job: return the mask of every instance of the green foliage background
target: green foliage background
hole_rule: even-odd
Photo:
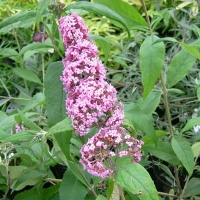
[[[33,1],[17,1],[5,0],[0,2],[0,104],[1,108],[0,115],[0,198],[23,199],[47,199],[51,200],[62,199],[104,200],[133,199],[191,199],[195,200],[200,198],[199,159],[200,148],[199,111],[200,90],[199,61],[200,57],[199,46],[200,27],[199,22],[199,1],[130,1],[115,0],[69,1],[58,2],[49,0]],[[99,55],[107,70],[107,80],[118,90],[118,99],[124,103],[125,119],[123,126],[128,130],[131,135],[144,141],[142,162],[132,165],[130,159],[126,158],[117,159],[115,169],[115,177],[103,180],[92,176],[85,171],[79,163],[80,155],[80,148],[89,137],[81,138],[75,134],[65,110],[65,94],[59,78],[62,72],[62,60],[65,51],[58,28],[58,18],[76,11],[83,19],[90,29],[90,39],[96,43],[100,51]],[[15,127],[17,123],[21,127],[18,133]],[[35,36],[39,36],[40,41],[34,41]]]

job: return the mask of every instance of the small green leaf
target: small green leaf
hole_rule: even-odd
[[[60,185],[59,193],[60,195],[60,200],[84,200],[85,197],[88,192],[88,190],[73,174],[70,170],[69,170],[65,172],[64,176]]]
[[[178,41],[174,38],[170,37],[166,37],[164,38],[160,38],[155,41],[154,41],[153,45],[154,44],[162,42],[168,42],[177,43]]]
[[[143,95],[144,99],[149,95],[161,73],[162,68],[164,63],[165,51],[165,46],[163,42],[157,43],[158,44],[153,44],[154,42],[155,41],[159,39],[157,36],[153,35],[149,36],[145,39],[140,48],[140,69],[142,77],[142,82],[144,89],[144,93]]]
[[[133,194],[137,194],[140,198],[142,200],[159,200],[159,198],[153,181],[148,173],[144,167],[137,163],[133,163],[135,164],[129,164],[121,166],[118,166],[118,168],[116,178],[116,183],[124,188],[124,189]]]
[[[156,144],[157,142],[157,137],[155,133],[155,131],[151,117],[140,110],[140,109],[137,105],[130,103],[132,104],[126,104],[124,105],[125,113],[125,117],[132,122],[135,128],[140,130],[142,131],[151,138]]]
[[[200,142],[197,142],[193,144],[192,147],[191,146],[194,156],[195,157],[196,157],[200,155]]]
[[[11,134],[0,129],[0,141],[5,139],[9,137],[10,135]]]
[[[40,188],[38,185],[36,185],[32,188],[28,190],[26,190],[17,194],[14,198],[14,200],[32,200],[39,199],[44,200],[42,199],[46,200],[48,199],[49,200],[50,200],[52,196],[56,194],[59,188],[59,184],[57,184],[53,186],[46,188],[42,188],[42,183]],[[59,200],[57,199],[53,198],[55,199],[53,200]]]
[[[182,163],[183,165],[186,169],[189,175],[192,175],[194,168],[194,156],[190,145],[187,140],[181,137],[173,137],[172,140],[172,147],[177,156]]]
[[[128,26],[126,22],[121,15],[116,12],[108,7],[100,4],[88,2],[84,1],[85,2],[79,2],[71,4],[65,8],[67,9],[65,10],[76,9],[82,9],[102,16],[106,16],[106,17],[118,22],[122,24],[127,31],[130,38],[130,32]]]
[[[185,49],[182,49],[181,51],[174,56],[170,63],[167,74],[167,83],[169,88],[171,88],[173,86],[185,77],[188,73],[191,68],[192,68],[196,61],[196,58],[192,55]],[[200,42],[200,40],[198,40],[194,42],[190,45],[198,45]]]
[[[200,125],[200,117],[196,117],[194,118],[193,118],[189,120],[188,121],[184,127],[181,131],[180,133],[182,133],[191,129],[195,126],[198,125]]]
[[[10,129],[11,131],[11,127],[15,124],[16,124],[16,122],[14,116],[15,115],[6,116],[8,115],[2,115],[5,117],[1,117],[1,114],[4,112],[0,112],[0,129],[4,131],[7,131],[5,130]]]
[[[39,105],[41,105],[45,103],[45,97],[43,93],[39,93],[39,92],[33,96],[28,103],[22,110],[22,112],[26,112],[34,108]]]
[[[50,127],[53,126],[67,117],[66,112],[66,108],[65,104],[66,94],[63,90],[63,87],[60,77],[62,74],[63,69],[63,65],[61,61],[57,61],[59,62],[54,62],[49,65],[47,69],[44,84],[45,88],[46,104],[47,114],[48,120],[48,124]]]
[[[42,20],[42,15],[44,12],[48,7],[51,2],[51,0],[41,0],[38,5],[38,7],[36,15],[36,24],[38,32],[40,29],[40,23]]]
[[[107,198],[102,195],[98,195],[96,199],[97,200],[107,200]]]
[[[84,169],[83,171],[83,167],[80,163],[72,162],[74,161],[69,161],[68,164],[69,168],[74,175],[79,181],[87,187],[88,187],[88,185],[85,179],[85,176],[86,178],[88,174]]]
[[[48,133],[45,135],[48,136],[54,134],[55,134],[67,131],[72,131],[73,129],[72,124],[71,126],[71,121],[69,117],[66,117],[65,119],[60,122],[59,122],[55,125],[49,129]]]
[[[191,46],[185,43],[181,42],[178,43],[183,47],[185,47],[183,48],[189,52],[187,53],[189,53],[193,56],[199,59],[200,59],[200,52],[197,50],[199,49],[193,46]]]
[[[40,49],[49,48],[53,48],[53,45],[47,41],[46,41],[42,43],[38,42],[36,42],[29,44],[21,49],[21,50],[18,55],[19,57],[21,56],[28,51],[32,50],[36,50],[40,51]]]
[[[106,193],[107,199],[111,199],[110,198],[113,192],[114,186],[114,181],[112,179],[108,179],[107,184],[107,188]]]
[[[29,185],[30,187],[30,185],[34,185],[39,182],[41,182],[46,176],[47,178],[47,174],[38,170],[33,170],[27,173],[23,173],[19,175],[16,181],[12,186],[11,188],[14,190],[20,190]]]
[[[178,165],[182,163],[180,161],[174,152],[172,148],[170,143],[164,142],[158,142],[157,146],[157,148],[155,144],[147,144],[146,146],[146,144],[142,146],[142,150],[146,151],[160,159],[165,161],[173,165]]]
[[[28,69],[18,68],[13,68],[14,73],[18,76],[26,80],[37,83],[42,84],[40,80],[36,74],[32,71]]]
[[[35,131],[39,131],[37,132],[43,131],[41,128],[32,121],[25,115],[20,111],[19,110],[19,114],[21,118],[25,125],[25,127],[29,128]]]
[[[197,89],[197,97],[200,102],[200,86],[198,86]]]
[[[169,90],[168,88],[168,92],[170,92],[178,94],[184,94],[184,91],[183,91],[179,89],[174,88],[170,88]]]
[[[161,94],[161,92],[159,91],[152,91],[147,97],[145,100],[142,98],[137,102],[137,104],[142,111],[147,114],[150,115],[153,113],[158,106],[160,102]]]
[[[37,133],[36,131],[28,130],[24,131],[23,131],[16,133],[12,135],[11,135],[3,140],[4,143],[9,142],[17,142],[24,141],[22,142],[26,141],[29,141],[33,139],[33,138]]]
[[[0,102],[0,107],[5,104],[6,104],[6,102],[10,101],[10,100],[9,96],[7,99],[1,99]]]
[[[188,184],[184,193],[183,197],[188,198],[186,197],[191,197],[197,195],[199,195],[200,193],[200,189],[199,191],[200,185],[200,179],[196,178],[193,177],[193,178],[189,180]]]
[[[66,156],[67,160],[71,160],[70,151],[70,140],[72,136],[72,131],[64,131],[66,132],[62,132],[58,134],[55,134],[55,137],[61,149],[65,156]]]

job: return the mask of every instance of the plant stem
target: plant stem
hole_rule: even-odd
[[[6,173],[6,183],[7,187],[3,197],[3,200],[6,200],[7,198],[8,193],[10,189],[10,178],[9,171],[8,167],[9,163],[6,158],[6,165],[5,163]]]
[[[62,179],[48,178],[46,178],[45,181],[48,182],[62,182]]]
[[[171,116],[170,112],[168,99],[167,96],[167,91],[164,81],[162,73],[161,74],[160,76],[161,82],[163,93],[164,103],[167,116],[167,118],[169,126],[169,132],[171,136],[174,136],[174,134],[171,121]],[[179,191],[180,194],[182,191],[182,190],[179,178],[177,166],[174,166],[174,170],[176,181]]]
[[[174,135],[171,121],[171,116],[170,112],[168,99],[167,96],[167,91],[164,81],[162,73],[161,74],[160,76],[161,82],[163,93],[164,103],[166,111],[168,121],[169,127],[169,132],[172,137]]]
[[[157,193],[160,195],[165,196],[178,198],[178,196],[171,194],[160,192]]]
[[[145,0],[141,0],[142,5],[145,15],[148,26],[150,33],[152,33],[151,25],[147,11],[145,3]]]
[[[117,185],[121,199],[121,200],[125,200],[125,198],[123,190],[119,185]]]

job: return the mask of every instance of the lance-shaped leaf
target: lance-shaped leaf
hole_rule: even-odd
[[[82,9],[102,16],[106,16],[106,17],[111,19],[115,21],[120,23],[127,31],[130,38],[130,32],[128,26],[126,22],[121,15],[116,12],[108,7],[100,4],[88,2],[84,1],[85,2],[78,2],[70,5],[66,7],[67,10],[72,9]]]
[[[185,47],[178,53],[174,56],[170,63],[167,74],[167,84],[169,88],[173,86],[185,77],[188,73],[195,63],[197,55],[197,50],[194,50],[194,48],[192,46],[198,46],[200,44],[200,40],[196,40],[196,41],[191,44],[191,45],[191,47],[183,43],[180,43],[180,44]]]
[[[133,104],[126,104],[124,105],[125,111],[125,115],[127,119],[131,122],[132,122],[133,126],[137,129],[141,130],[142,131],[151,138],[154,142],[155,143],[157,143],[157,137],[155,133],[155,131],[151,117],[140,110],[140,109],[137,105]]]
[[[60,80],[60,77],[62,73],[63,67],[62,62],[60,61],[56,62],[54,62],[49,65],[47,70],[46,73],[44,84],[45,88],[46,104],[47,113],[48,119],[48,123],[50,127],[56,124],[61,121],[67,117],[66,112],[65,104],[66,94],[63,90],[63,86]]]
[[[36,24],[38,32],[40,29],[39,24],[41,23],[39,22],[43,20],[41,19],[42,17],[43,12],[46,10],[51,2],[51,0],[41,0],[38,5],[38,7],[36,15]]]
[[[28,69],[20,68],[13,68],[14,73],[18,76],[26,80],[40,84],[42,84],[41,81],[37,75],[32,71]]]
[[[181,131],[181,133],[182,133],[189,130],[195,126],[198,125],[200,125],[200,117],[197,117],[190,119]]]
[[[133,27],[134,26],[147,26],[147,24],[146,22],[140,13],[131,5],[123,1],[119,0],[94,0],[95,3],[103,4],[104,5],[115,11],[123,17],[123,18],[126,22],[129,28]]]
[[[140,50],[140,69],[142,77],[142,83],[144,88],[144,92],[143,97],[146,98],[153,88],[157,80],[161,73],[162,67],[164,62],[165,52],[165,47],[163,42],[156,43],[154,44],[155,41],[159,39],[158,37],[154,35],[151,35],[147,37],[142,44]]]
[[[191,147],[187,140],[181,137],[173,137],[172,140],[172,147],[177,156],[182,163],[183,167],[184,166],[187,171],[189,175],[193,175],[192,174],[194,167],[194,155],[192,151]]]
[[[160,159],[165,161],[173,165],[177,165],[181,164],[180,160],[178,158],[172,148],[171,144],[167,142],[158,142],[157,146],[154,144],[146,144],[142,146],[142,150],[146,151]]]
[[[158,200],[159,198],[153,181],[148,173],[144,167],[137,163],[133,163],[135,164],[126,164],[118,167],[116,178],[116,183],[124,188],[124,189],[133,194],[137,194],[140,198],[142,200]]]

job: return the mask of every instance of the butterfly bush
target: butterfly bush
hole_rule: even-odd
[[[61,18],[59,26],[63,41],[66,48],[65,57],[63,60],[64,69],[61,78],[64,88],[67,93],[66,105],[67,113],[70,117],[72,121],[72,124],[77,134],[83,136],[91,132],[91,128],[96,127],[99,131],[83,145],[80,151],[82,156],[80,161],[86,171],[92,174],[103,178],[107,177],[112,173],[114,169],[112,165],[112,157],[117,157],[130,156],[133,163],[141,161],[141,153],[140,149],[143,144],[143,142],[128,135],[122,125],[124,121],[124,117],[123,104],[117,101],[117,92],[115,88],[106,82],[106,71],[104,66],[98,56],[98,50],[95,44],[89,40],[89,36],[88,27],[85,26],[82,18],[75,13]]]

